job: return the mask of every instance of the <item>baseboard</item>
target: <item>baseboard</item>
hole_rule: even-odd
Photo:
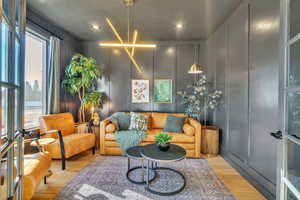
[[[266,197],[266,198],[271,200],[276,199],[276,185],[273,184],[266,180],[262,177],[254,170],[246,164],[239,161],[232,156],[230,156],[230,153],[225,152],[224,149],[221,149],[221,156],[235,169],[249,182],[261,193]]]

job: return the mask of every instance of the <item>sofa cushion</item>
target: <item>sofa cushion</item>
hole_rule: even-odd
[[[150,129],[147,131],[147,135],[156,135],[158,133],[163,131],[163,129]]]
[[[129,130],[148,131],[146,130],[148,130],[148,118],[150,118],[146,115],[135,113],[131,113],[131,117]]]
[[[116,112],[118,113],[114,113],[111,117],[111,121],[116,124],[117,124],[117,130],[127,130],[129,129],[131,117],[130,114],[128,114],[121,112]]]
[[[184,123],[183,130],[186,135],[193,136],[195,135],[195,128],[192,126],[186,123],[185,125]]]
[[[116,131],[116,125],[113,123],[111,123],[107,125],[105,129],[106,132],[108,133],[112,133]]]
[[[166,132],[172,132],[179,133],[183,133],[183,128],[185,117],[174,116],[172,115],[168,115],[165,125],[164,130]]]
[[[163,129],[165,126],[165,125],[167,118],[168,115],[177,116],[181,116],[181,117],[185,116],[184,114],[180,113],[171,113],[173,114],[165,113],[157,113],[153,112],[152,115],[152,128],[159,128]]]
[[[173,136],[171,143],[194,143],[195,141],[195,136],[190,136],[185,134],[181,134],[168,132],[171,136]],[[155,136],[157,133],[163,131],[163,129],[149,129],[147,132],[147,137],[142,141],[145,142],[154,142]],[[105,140],[108,141],[115,141],[115,138],[114,133],[108,133],[106,134],[105,135]]]
[[[195,136],[191,136],[184,134],[180,134],[171,132],[167,132],[168,134],[172,136],[171,144],[172,143],[194,143],[195,141]],[[155,140],[155,136],[157,133],[162,131],[162,129],[151,129],[150,131],[149,129],[146,139],[143,141],[148,142],[154,142]]]
[[[66,136],[63,137],[65,150],[65,157],[68,158],[72,156],[94,147],[95,143],[95,136],[94,134],[84,133],[77,133],[79,134],[74,134]],[[50,152],[52,158],[60,159],[61,157],[61,151],[59,141],[57,138],[56,142],[49,145],[45,146],[45,150]]]

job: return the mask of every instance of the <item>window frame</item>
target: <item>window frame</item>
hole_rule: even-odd
[[[42,73],[42,115],[45,114],[46,110],[46,102],[47,102],[46,98],[47,90],[46,83],[47,75],[47,71],[49,63],[48,61],[49,59],[49,48],[50,36],[43,31],[36,27],[30,23],[28,23],[26,28],[25,31],[25,37],[26,39],[26,34],[28,34],[32,37],[42,41],[45,42],[45,51],[43,52],[45,61],[44,60],[44,65]],[[39,125],[31,127],[29,127],[25,126],[25,97],[24,100],[24,126],[26,130],[36,130],[40,129],[40,126]],[[26,47],[25,49],[25,55],[26,53]],[[26,71],[26,65],[24,70]],[[25,90],[24,92],[24,98],[25,96]],[[26,78],[25,81],[26,83]]]

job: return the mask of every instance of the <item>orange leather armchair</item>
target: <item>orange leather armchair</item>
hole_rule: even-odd
[[[24,156],[24,166],[23,187],[23,199],[25,200],[29,200],[33,197],[34,193],[38,187],[38,186],[43,179],[43,177],[46,182],[46,178],[49,174],[49,170],[51,165],[51,158],[49,153],[47,152],[41,152],[33,154]],[[0,200],[8,199],[7,198],[6,194],[7,186],[7,182],[5,178],[3,185],[0,185]],[[6,168],[1,169],[0,167],[0,175],[2,169],[4,174],[6,169]],[[17,170],[16,167],[15,170]]]
[[[41,137],[48,137],[55,138],[57,141],[49,145],[45,146],[45,150],[49,152],[53,160],[54,159],[62,159],[62,167],[63,171],[65,168],[66,159],[92,148],[93,154],[95,153],[95,134],[91,133],[77,133],[76,131],[74,119],[71,113],[62,113],[58,114],[45,115],[40,117],[40,127]]]
[[[33,154],[24,156],[24,174],[23,183],[24,187],[23,192],[24,190],[23,196],[24,200],[30,200],[34,194],[38,186],[43,179],[44,179],[44,184],[46,184],[46,177],[52,174],[49,171],[49,170],[51,166],[51,157],[49,153],[50,152],[40,152]]]
[[[44,151],[40,151],[37,153],[26,155],[24,155],[24,165],[23,188],[23,199],[26,200],[30,200],[33,196],[41,181],[44,179],[44,183],[46,184],[46,181],[47,177],[51,176],[52,172],[50,171],[51,163],[51,157],[49,153]],[[4,181],[1,186],[1,183],[0,186],[0,199],[7,199],[6,193],[7,187],[7,181],[5,178]],[[24,143],[29,143],[35,140],[37,140],[37,138],[32,138],[34,139],[26,139],[25,138]],[[4,173],[5,174],[7,169],[5,168],[0,169],[0,175]],[[14,167],[14,177],[16,177],[16,173],[17,169],[15,165]],[[6,162],[6,159],[2,159],[4,160],[0,160],[2,162]],[[3,170],[2,172],[1,174],[1,170]]]

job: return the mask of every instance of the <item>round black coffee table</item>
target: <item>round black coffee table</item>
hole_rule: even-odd
[[[138,169],[145,169],[143,160],[144,160],[140,153],[140,149],[144,147],[141,146],[133,146],[135,147],[128,148],[126,151],[126,155],[128,159],[128,169],[126,175],[127,179],[132,183],[137,184],[146,184],[146,181],[136,181],[131,178],[130,177],[130,173]],[[132,168],[130,168],[130,161],[131,159],[140,160],[142,164],[141,166],[137,166]],[[153,170],[154,173],[152,178],[149,180],[150,182],[154,180],[156,177],[157,173]]]
[[[157,167],[157,163],[160,162],[174,162],[179,161],[185,159],[186,155],[186,150],[179,146],[174,144],[170,144],[170,147],[168,151],[164,152],[158,149],[157,145],[155,144],[150,144],[145,146],[140,149],[140,153],[143,158],[147,160],[147,173],[146,186],[146,190],[154,194],[165,196],[173,195],[178,193],[182,191],[185,188],[186,184],[186,180],[184,175],[180,172],[174,169],[165,167]],[[163,170],[175,172],[177,174],[182,178],[183,182],[182,186],[178,189],[174,191],[170,192],[168,192],[158,191],[150,188],[151,182],[149,173],[150,167],[150,165],[155,166],[154,170]]]

